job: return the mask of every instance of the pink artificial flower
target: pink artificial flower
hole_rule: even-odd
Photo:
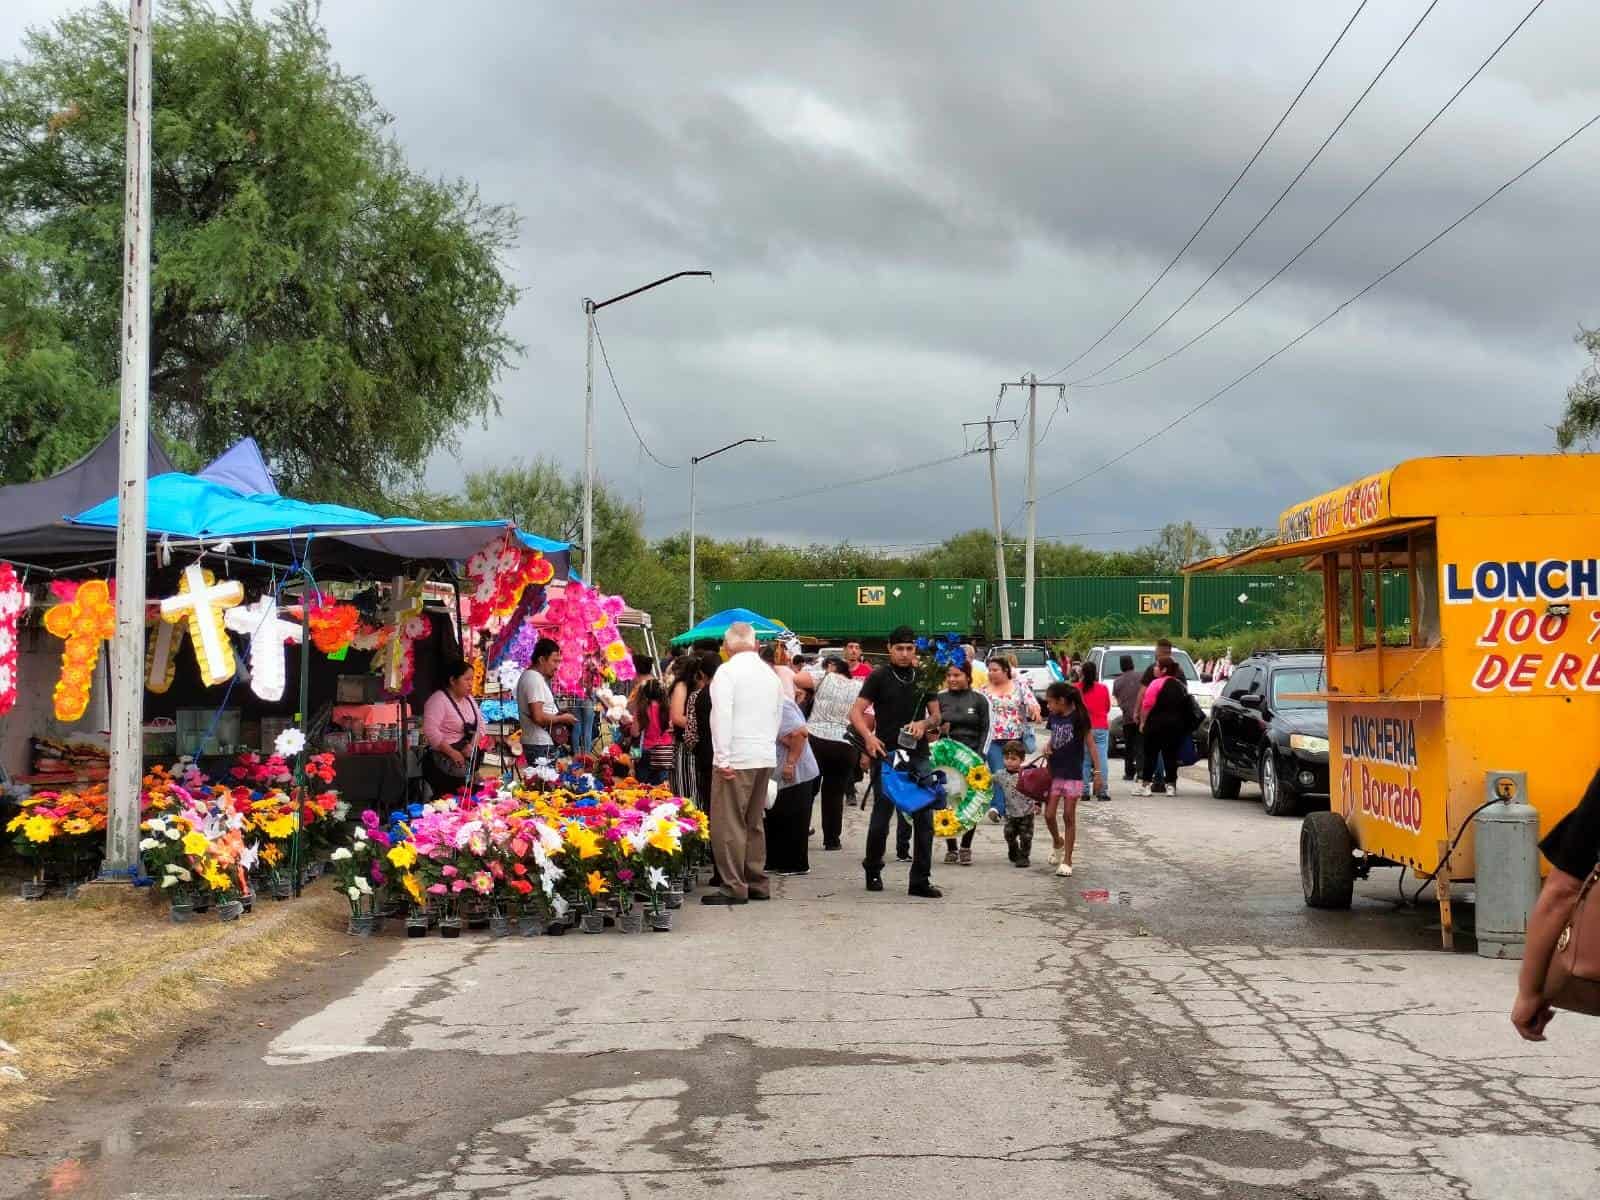
[[[370,873],[370,879],[373,884],[378,886],[382,886],[386,883],[386,879],[382,871],[379,863],[375,861],[372,866]]]
[[[494,890],[494,880],[487,871],[478,871],[473,878],[472,886],[479,894],[488,895]]]
[[[388,834],[378,829],[373,829],[370,834],[371,840],[386,849],[391,846],[392,840]]]
[[[446,878],[453,879],[457,877],[459,873],[456,867],[450,864],[446,864],[442,869],[442,875]]]
[[[451,885],[450,891],[458,895],[468,889],[469,884],[466,880],[458,878]]]
[[[428,894],[438,896],[447,896],[448,890],[443,883],[437,883],[429,886],[427,889]]]
[[[381,823],[377,814],[371,810],[364,810],[360,815],[360,819],[362,823],[367,829],[372,830],[379,828]]]
[[[622,868],[617,871],[617,878],[619,882],[624,883],[631,882],[634,877],[634,872],[628,868]]]

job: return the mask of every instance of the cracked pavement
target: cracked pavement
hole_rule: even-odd
[[[997,827],[980,831],[974,867],[935,866],[944,902],[907,899],[903,865],[889,867],[885,894],[865,894],[857,861],[866,822],[852,809],[843,854],[812,853],[812,875],[783,880],[774,904],[706,910],[691,895],[673,934],[461,942],[384,940],[234,1010],[260,1018],[217,1028],[63,1095],[19,1130],[18,1143],[49,1151],[0,1163],[0,1195],[613,1200],[684,1196],[835,1197],[896,1191],[929,1197],[1001,1194],[1130,1200],[1209,1197],[1470,1198],[1592,1196],[1600,1173],[1600,1023],[1559,1015],[1544,1046],[1520,1042],[1506,1019],[1517,965],[1439,951],[1435,908],[1398,910],[1395,872],[1375,872],[1349,913],[1312,913],[1300,904],[1296,821],[1268,818],[1254,800],[1214,801],[1189,780],[1181,795],[1083,805],[1076,876],[1010,868]]]

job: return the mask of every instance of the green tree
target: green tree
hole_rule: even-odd
[[[1564,414],[1556,429],[1556,445],[1563,451],[1592,446],[1600,432],[1600,329],[1584,329],[1576,339],[1591,356],[1591,363],[1583,369],[1578,378],[1568,390]]]
[[[1187,562],[1209,556],[1215,552],[1215,545],[1208,535],[1190,522],[1183,522],[1164,525],[1155,540],[1142,549],[1149,556],[1153,570],[1159,573],[1173,573]]]
[[[1222,551],[1228,554],[1240,553],[1268,541],[1274,540],[1277,531],[1261,526],[1235,527],[1226,531],[1223,538]]]
[[[500,263],[517,230],[511,211],[483,203],[468,184],[427,179],[407,166],[387,128],[390,120],[363,81],[339,70],[310,0],[292,0],[263,20],[244,2],[216,12],[200,0],[171,0],[158,6],[153,37],[151,390],[156,428],[170,441],[207,456],[246,433],[256,436],[285,489],[360,503],[409,477],[463,425],[495,411],[494,385],[516,347],[501,327],[516,294]],[[11,291],[33,310],[51,311],[64,353],[46,375],[57,412],[87,414],[95,388],[112,387],[118,374],[127,24],[119,7],[103,2],[28,34],[22,58],[0,65],[0,227],[13,235],[0,249],[0,270],[25,276]]]

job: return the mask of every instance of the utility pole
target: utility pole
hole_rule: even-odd
[[[991,417],[981,422],[970,422],[962,424],[964,429],[981,425],[985,428],[986,438],[985,450],[988,456],[995,538],[998,599],[1001,634],[1004,640],[1010,641],[1012,637],[1011,617],[1009,603],[1007,572],[1004,553],[1004,540],[996,462],[996,446],[994,435],[995,418]],[[1015,428],[1018,423],[1013,420],[997,422]]]
[[[100,878],[106,882],[131,883],[141,870],[138,847],[141,804],[147,520],[151,178],[151,0],[129,0],[122,350],[119,432],[118,514],[115,572],[116,634],[111,646],[111,740],[106,848]]]
[[[1024,639],[1031,641],[1035,636],[1035,571],[1037,482],[1036,463],[1037,437],[1037,390],[1040,385],[1035,374],[1029,373],[1016,382],[1002,384],[1002,395],[1007,387],[1026,387],[1028,391],[1028,430],[1026,526],[1024,562]],[[1064,403],[1066,384],[1046,384],[1042,386],[1057,388],[1060,401]]]
[[[587,348],[586,361],[585,448],[583,503],[583,577],[591,589],[596,583],[597,570],[593,557],[593,499],[596,476],[594,445],[595,431],[595,412],[593,394],[594,369],[593,363],[596,332],[595,315],[599,310],[679,278],[688,277],[713,277],[709,270],[690,270],[677,272],[598,303],[587,297],[583,300],[586,323]]]
[[[775,440],[759,435],[741,439],[704,454],[692,456],[690,460],[689,561],[689,580],[688,629],[696,627],[696,589],[697,585],[696,564],[697,508],[696,472],[699,463],[745,444],[770,444]]]
[[[1181,637],[1186,641],[1190,638],[1191,590],[1191,576],[1186,570],[1182,572],[1183,589],[1182,598]],[[1185,568],[1193,559],[1195,534],[1195,528],[1192,522],[1186,522],[1184,564]]]

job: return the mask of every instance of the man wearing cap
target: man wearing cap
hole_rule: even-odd
[[[905,749],[914,760],[923,755],[927,730],[926,709],[931,697],[924,688],[918,672],[914,630],[900,626],[889,636],[889,663],[871,672],[850,712],[850,721],[872,759],[874,798],[863,863],[868,891],[883,891],[882,873],[890,823],[896,820],[897,810],[883,789],[881,779],[888,758],[898,749]],[[911,816],[913,851],[908,894],[925,898],[941,898],[942,892],[931,883],[933,833],[931,809],[924,809]],[[875,714],[870,721],[866,715],[869,705]]]

